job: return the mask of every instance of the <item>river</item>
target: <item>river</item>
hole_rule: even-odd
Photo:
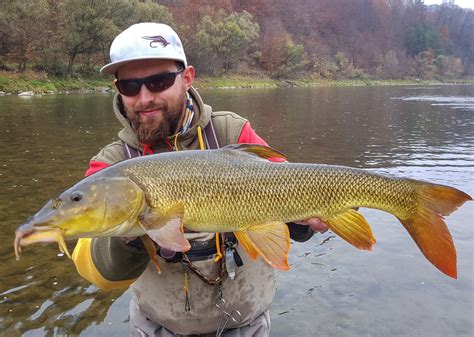
[[[12,246],[15,228],[52,197],[83,177],[89,159],[104,145],[115,139],[119,124],[113,120],[111,109],[112,94],[27,96],[0,96],[0,222],[0,336],[122,336],[127,334],[129,292],[102,292],[79,277],[71,261],[58,252],[56,245],[26,247],[21,259],[16,262]],[[347,165],[455,186],[474,196],[474,86],[453,86],[347,87],[214,90],[201,91],[205,101],[217,110],[232,110],[248,118],[257,132],[292,161]],[[293,243],[290,257],[291,271],[279,273],[277,295],[271,308],[273,336],[472,336],[474,332],[474,202],[469,202],[447,219],[458,253],[458,279],[454,280],[441,273],[426,260],[396,218],[386,213],[365,209],[361,211],[373,228],[377,243],[371,252],[359,251],[329,232],[315,236],[307,243]]]

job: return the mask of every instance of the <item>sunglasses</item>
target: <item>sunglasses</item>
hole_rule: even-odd
[[[182,69],[175,72],[160,73],[143,78],[139,79],[133,79],[117,80],[115,84],[118,90],[122,95],[129,96],[136,96],[140,91],[143,84],[146,86],[149,91],[155,93],[163,91],[169,88],[173,85],[178,74],[182,73],[185,69]]]

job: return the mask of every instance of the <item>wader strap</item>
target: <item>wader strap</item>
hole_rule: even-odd
[[[204,129],[204,134],[208,148],[209,149],[218,149],[220,148],[218,140],[216,134],[212,119],[212,116],[209,121],[209,122]]]
[[[137,157],[142,156],[141,152],[138,150],[129,146],[129,145],[125,143],[125,147],[124,150],[125,156],[129,159]]]

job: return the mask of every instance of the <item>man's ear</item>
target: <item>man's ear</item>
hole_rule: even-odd
[[[186,91],[190,89],[194,81],[195,75],[195,71],[193,66],[187,66],[183,72],[183,75],[182,75]]]

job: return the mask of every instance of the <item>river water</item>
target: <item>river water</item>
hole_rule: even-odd
[[[115,139],[119,126],[111,117],[111,94],[88,94],[84,95],[58,95],[26,98],[13,96],[0,97],[0,223],[0,336],[122,336],[127,334],[129,293],[125,291],[105,292],[98,290],[79,277],[72,263],[52,245],[27,247],[20,260],[15,260],[12,246],[15,228],[47,201],[82,177],[89,159],[104,145]],[[247,117],[260,135],[294,161],[345,165],[451,185],[474,196],[474,86],[409,87],[340,87],[227,90],[201,91],[203,98],[217,110],[231,110]],[[367,209],[360,210],[372,226],[377,242],[372,252],[359,251],[331,233],[316,235],[307,243],[293,243],[290,257],[291,271],[279,273],[277,296],[271,308],[273,336],[472,336],[474,332],[474,202],[469,202],[447,219],[458,252],[458,280],[453,280],[436,270],[422,255],[407,233],[392,215]]]

